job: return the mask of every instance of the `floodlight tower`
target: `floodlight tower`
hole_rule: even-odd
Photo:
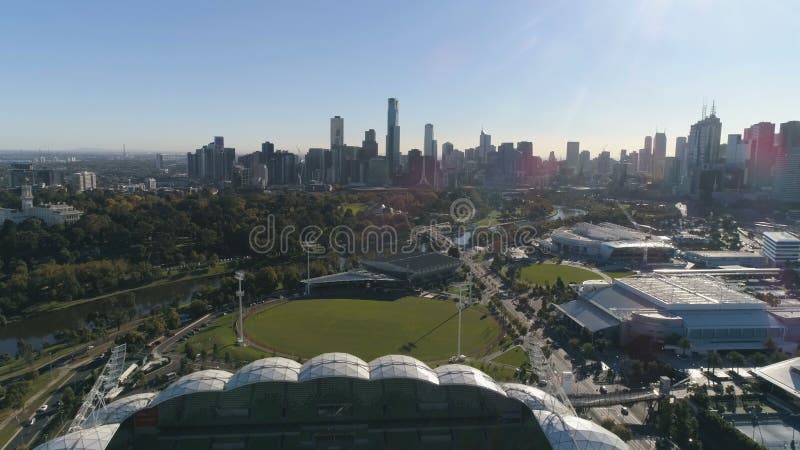
[[[243,298],[244,292],[242,288],[242,283],[244,279],[245,275],[243,271],[235,271],[235,279],[238,280],[238,289],[236,292],[236,296],[238,297],[239,305],[239,336],[237,340],[237,346],[245,346],[244,333],[243,310]]]

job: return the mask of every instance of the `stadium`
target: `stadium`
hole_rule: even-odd
[[[582,222],[572,226],[554,230],[549,238],[542,242],[543,246],[553,253],[590,260],[625,262],[643,260],[646,251],[648,261],[653,262],[668,261],[676,252],[668,237],[660,236],[655,236],[626,227],[606,222],[595,224]]]
[[[623,344],[643,335],[663,344],[677,337],[689,338],[692,351],[700,353],[711,351],[764,349],[769,337],[778,347],[790,352],[796,349],[800,334],[800,324],[795,319],[800,311],[798,306],[771,307],[751,295],[732,288],[720,279],[707,275],[673,275],[654,274],[617,279],[612,284],[596,281],[585,282],[581,288],[579,298],[555,307],[577,326],[591,333],[616,334]]]
[[[620,450],[629,448],[620,438],[595,423],[580,418],[554,397],[534,387],[518,384],[497,384],[486,374],[470,366],[451,364],[432,369],[420,361],[405,355],[382,356],[368,363],[347,353],[326,353],[312,358],[302,365],[292,360],[276,357],[257,360],[232,373],[220,370],[203,370],[183,376],[158,393],[132,395],[116,401],[88,416],[78,429],[39,446],[37,450],[86,449],[337,449],[582,449]]]

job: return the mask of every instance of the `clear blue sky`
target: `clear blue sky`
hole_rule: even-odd
[[[532,140],[536,154],[564,153],[566,140],[578,140],[594,153],[605,147],[615,155],[620,148],[635,150],[656,127],[667,132],[671,153],[675,136],[687,134],[690,123],[699,118],[703,101],[716,100],[724,134],[738,132],[754,122],[800,119],[800,43],[796,1],[622,1],[345,1],[54,1],[16,1],[4,3],[0,15],[0,149],[20,149],[127,148],[136,150],[191,151],[221,134],[240,154],[255,150],[264,139],[290,150],[329,145],[329,117],[344,116],[346,144],[360,145],[364,129],[375,128],[383,154],[388,96],[399,98],[402,152],[422,145],[424,123],[432,122],[440,144],[449,139],[458,148],[476,147],[481,125],[493,136],[493,142]]]

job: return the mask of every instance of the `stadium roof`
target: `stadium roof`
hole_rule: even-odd
[[[412,253],[408,254],[402,253],[393,254],[379,259],[361,261],[361,264],[369,269],[389,271],[395,273],[403,273],[410,274],[430,271],[448,267],[457,267],[462,263],[459,259],[450,257],[446,255],[434,252],[427,253]]]
[[[108,424],[79,430],[56,438],[38,446],[33,450],[104,450],[111,440],[119,427],[119,424]]]
[[[176,397],[197,392],[216,391],[221,391],[227,382],[233,375],[229,372],[221,370],[210,369],[196,372],[183,376],[168,386],[165,390],[160,392],[152,401],[149,406],[151,407],[170,399]]]
[[[560,416],[549,411],[533,411],[551,445],[553,450],[568,450],[581,449],[604,450],[628,450],[628,445],[612,432],[593,422],[574,416]]]
[[[403,355],[388,355],[377,358],[369,363],[370,379],[375,380],[382,379],[409,378],[428,382],[439,385],[439,378],[435,372],[428,366],[415,358]]]
[[[147,407],[150,402],[156,395],[155,393],[142,393],[121,398],[105,406],[86,419],[81,427],[121,423],[135,413]]]
[[[301,368],[301,364],[295,361],[286,358],[278,357],[271,357],[273,358],[260,359],[248,364],[237,371],[224,386],[224,390],[229,390],[254,383],[274,381],[280,381],[297,382],[299,373]]]
[[[754,374],[758,377],[767,382],[774,385],[787,393],[793,397],[800,399],[800,357],[793,358],[770,365],[754,369]]]
[[[202,407],[203,397],[195,397],[201,393],[214,393],[221,396],[218,404],[225,404],[225,396],[236,395],[230,399],[241,400],[241,395],[230,392],[238,387],[260,384],[276,384],[312,382],[318,379],[322,383],[329,383],[326,379],[347,377],[367,381],[386,381],[397,378],[416,380],[430,384],[437,389],[441,386],[465,386],[500,395],[504,398],[522,403],[530,409],[553,449],[574,449],[627,450],[627,446],[613,434],[591,422],[575,417],[570,409],[551,395],[537,388],[513,383],[500,386],[490,376],[471,366],[453,364],[441,366],[433,370],[420,361],[406,355],[390,355],[379,357],[368,364],[355,356],[344,353],[327,353],[312,358],[302,366],[295,362],[282,358],[266,358],[246,365],[234,374],[219,370],[204,370],[187,375],[174,382],[150,401],[152,394],[136,395],[121,399],[107,406],[108,417],[127,417],[126,425],[131,419],[130,414],[149,408],[163,409],[160,403],[186,396],[191,408]],[[36,450],[105,450],[120,425],[115,423],[86,428],[52,440],[36,448]],[[125,445],[129,435],[121,437],[119,445]],[[163,412],[172,410],[175,406],[167,406]],[[292,389],[281,390],[291,396]],[[353,383],[351,389],[358,389],[359,384]],[[153,431],[146,431],[150,437]]]
[[[351,271],[328,275],[302,280],[303,283],[320,284],[328,284],[354,282],[381,282],[400,281],[395,278],[384,274],[372,272],[367,270],[353,270]]]
[[[302,382],[325,377],[342,377],[363,379],[367,380],[370,379],[370,374],[369,365],[361,359],[353,355],[346,353],[326,353],[314,357],[308,360],[302,367],[298,376],[298,381]]]

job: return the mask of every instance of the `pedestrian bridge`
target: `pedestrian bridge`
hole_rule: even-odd
[[[585,408],[609,406],[628,404],[643,401],[658,400],[661,396],[657,389],[648,388],[643,390],[629,391],[604,394],[577,394],[569,396],[570,402],[574,408]]]

